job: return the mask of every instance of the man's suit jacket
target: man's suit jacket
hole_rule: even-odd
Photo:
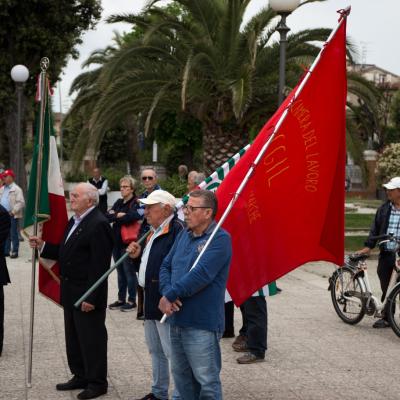
[[[10,281],[5,258],[4,253],[4,248],[5,242],[9,234],[10,228],[10,215],[4,207],[0,205],[0,285],[7,285]]]
[[[107,220],[98,208],[94,208],[89,214],[85,216],[66,242],[67,235],[74,224],[73,218],[70,219],[65,232],[63,240],[60,245],[54,245],[46,242],[40,257],[57,260],[60,266],[61,284],[61,305],[67,308],[72,309],[75,302],[109,269],[113,245],[113,234],[110,226]],[[84,301],[94,305],[98,309],[105,309],[107,305],[107,279]]]

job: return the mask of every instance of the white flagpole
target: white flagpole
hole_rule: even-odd
[[[207,241],[202,250],[199,254],[190,270],[191,271],[198,263],[214,237],[217,231],[222,225],[229,214],[241,193],[248,182],[255,169],[269,147],[276,134],[287,116],[292,104],[294,103],[306,84],[315,68],[318,64],[326,46],[324,46],[321,50],[301,83],[297,89],[290,102],[286,107],[285,111],[282,114],[275,126],[273,132],[258,154],[255,160],[249,169],[243,180],[234,194],[230,202]],[[329,43],[332,38],[345,20],[351,8],[346,9],[343,17],[335,29],[331,33],[325,44]],[[168,315],[164,314],[160,322],[164,323]]]
[[[41,73],[40,74],[40,119],[38,145],[38,151],[36,173],[36,190],[35,194],[34,223],[33,233],[36,237],[38,233],[38,219],[40,198],[41,188],[43,149],[44,124],[45,120],[45,113],[47,97],[47,81],[46,74],[49,64],[49,58],[43,57],[40,62]],[[35,294],[36,267],[37,255],[37,251],[32,248],[32,263],[31,286],[30,313],[29,336],[28,364],[27,377],[27,387],[30,388],[32,379],[32,364],[33,342],[34,318]]]

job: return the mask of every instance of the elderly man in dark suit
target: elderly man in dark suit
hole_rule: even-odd
[[[65,337],[68,363],[73,376],[68,382],[56,385],[57,390],[64,390],[85,389],[77,395],[77,399],[90,399],[106,394],[108,385],[107,378],[107,333],[105,323],[107,300],[107,280],[97,288],[77,310],[73,304],[109,269],[113,245],[113,235],[108,221],[97,207],[99,197],[97,189],[93,185],[86,183],[79,183],[70,194],[71,209],[75,214],[68,223],[63,240],[60,245],[45,243],[38,237],[30,237],[31,247],[39,248],[41,257],[59,261],[61,278],[61,304],[64,308]]]
[[[8,212],[4,207],[0,205],[0,355],[1,357],[3,347],[4,329],[4,293],[3,286],[9,284],[10,280],[7,268],[4,252],[5,243],[7,239],[9,234],[11,221],[10,220],[10,216]]]

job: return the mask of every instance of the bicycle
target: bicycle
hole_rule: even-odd
[[[331,293],[331,297],[334,308],[338,316],[347,324],[356,324],[360,322],[366,314],[378,318],[382,318],[386,313],[390,325],[396,335],[400,337],[400,260],[399,256],[400,240],[392,235],[382,235],[374,238],[379,241],[379,247],[387,242],[391,244],[391,251],[396,254],[396,260],[384,301],[382,303],[372,292],[368,276],[366,260],[369,256],[365,254],[352,254],[345,257],[345,262],[343,266],[336,269],[329,279],[329,285],[328,289]]]

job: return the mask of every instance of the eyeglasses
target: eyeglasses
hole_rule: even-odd
[[[182,207],[183,211],[188,211],[186,212],[192,213],[194,210],[199,209],[209,209],[212,207],[204,206],[197,206],[185,205]]]
[[[155,178],[151,176],[143,176],[142,178],[143,182],[145,180],[152,180]]]

